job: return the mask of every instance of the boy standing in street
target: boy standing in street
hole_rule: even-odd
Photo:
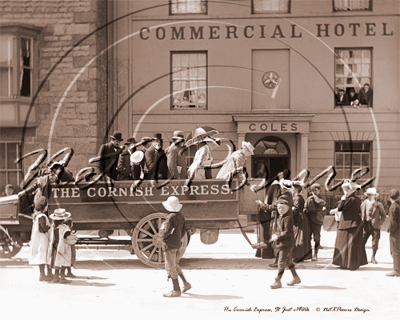
[[[165,260],[165,265],[168,276],[168,279],[172,277],[173,285],[173,290],[168,293],[164,293],[164,297],[177,297],[181,296],[181,290],[179,286],[178,276],[181,278],[184,284],[183,292],[185,292],[191,288],[191,286],[186,280],[179,265],[179,260],[178,255],[179,249],[182,245],[182,239],[184,236],[186,231],[185,226],[185,219],[180,212],[182,206],[179,202],[178,198],[174,196],[170,196],[167,200],[162,203],[165,209],[171,213],[167,217],[160,230],[160,234],[164,241],[163,248]]]
[[[326,201],[319,197],[320,193],[320,186],[318,183],[314,183],[311,188],[312,195],[308,197],[305,203],[304,208],[304,212],[309,220],[311,232],[312,236],[314,240],[314,254],[311,261],[317,261],[318,257],[318,250],[321,248],[320,244],[321,236],[321,231],[326,211],[325,204],[326,206]]]
[[[400,194],[398,190],[392,189],[389,193],[389,199],[391,203],[389,210],[389,219],[390,221],[388,230],[387,230],[390,235],[390,248],[391,254],[393,258],[393,271],[386,274],[386,276],[393,277],[400,277],[400,207],[397,202]]]
[[[301,281],[295,270],[295,266],[292,261],[292,257],[294,244],[293,219],[292,215],[289,211],[290,207],[288,201],[280,198],[277,202],[277,208],[279,215],[277,222],[277,232],[271,236],[271,241],[276,241],[276,245],[278,260],[278,275],[274,282],[271,286],[271,290],[272,289],[282,288],[281,280],[286,266],[288,266],[294,278],[286,285],[291,286],[301,283]]]

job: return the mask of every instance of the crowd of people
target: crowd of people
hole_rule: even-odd
[[[299,181],[284,180],[284,174],[280,173],[277,180],[268,188],[264,202],[257,200],[256,202],[259,206],[259,217],[263,230],[263,240],[256,255],[265,258],[276,258],[275,262],[269,265],[273,267],[278,267],[278,275],[270,288],[276,289],[282,287],[281,280],[285,267],[289,267],[293,275],[293,279],[287,284],[291,286],[302,282],[295,270],[295,263],[308,260],[317,261],[318,257],[318,251],[321,247],[321,231],[326,213],[326,201],[320,197],[321,188],[319,184],[315,183],[311,185],[311,193],[305,200],[303,196],[303,184]],[[379,195],[374,188],[368,188],[364,194],[367,198],[362,202],[356,193],[360,186],[349,180],[345,180],[342,187],[344,193],[336,209],[331,210],[337,222],[337,233],[332,264],[338,266],[342,269],[355,270],[368,263],[365,246],[368,240],[372,235],[372,250],[371,263],[377,264],[376,255],[379,243],[381,228],[386,218],[386,213],[383,205],[376,199]],[[388,214],[390,220],[387,232],[390,233],[390,251],[393,257],[394,269],[386,275],[400,277],[400,220],[399,191],[394,189],[389,192],[389,199],[391,203]],[[314,249],[311,245],[313,239]]]

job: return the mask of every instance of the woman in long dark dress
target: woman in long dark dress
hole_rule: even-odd
[[[293,262],[301,262],[312,258],[311,237],[311,233],[309,223],[307,216],[303,213],[305,200],[301,194],[302,187],[298,185],[293,185],[293,211],[294,231],[295,245],[293,251]]]
[[[338,211],[341,211],[338,227],[334,253],[332,264],[337,265],[344,269],[357,270],[360,266],[368,264],[365,247],[363,240],[363,229],[360,211],[361,201],[355,194],[357,189],[357,185],[349,181],[345,181],[342,186],[344,193],[338,205]]]

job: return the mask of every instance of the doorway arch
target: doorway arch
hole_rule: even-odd
[[[257,141],[255,145],[254,154],[252,157],[252,177],[256,177],[259,176],[265,166],[268,170],[270,177],[271,178],[275,176],[280,172],[286,169],[290,171],[290,149],[286,141],[279,137],[275,136],[266,136]]]

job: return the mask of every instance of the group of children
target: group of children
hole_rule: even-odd
[[[49,219],[45,212],[47,205],[47,198],[43,196],[35,202],[35,211],[32,217],[33,221],[30,249],[29,262],[30,265],[38,265],[40,272],[39,281],[45,281],[64,284],[72,282],[65,277],[74,278],[75,276],[70,271],[75,259],[75,248],[76,236],[71,232],[72,225],[71,214],[64,209],[57,209],[51,214]],[[47,276],[44,270],[47,265]]]

